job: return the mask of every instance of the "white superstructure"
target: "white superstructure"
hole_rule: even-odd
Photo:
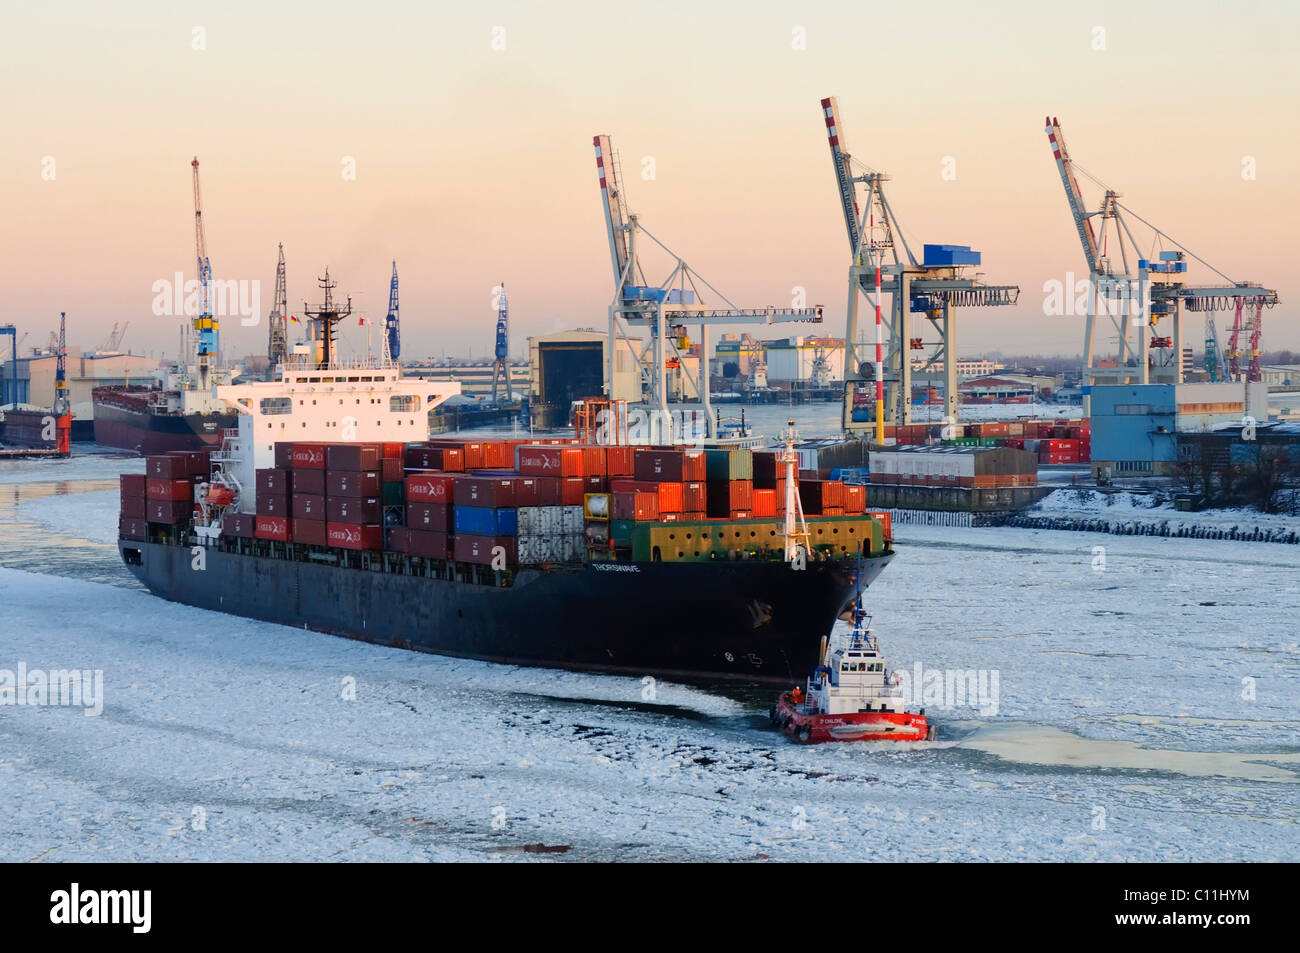
[[[281,365],[279,380],[217,386],[216,396],[239,413],[238,437],[219,454],[227,476],[238,482],[239,492],[235,512],[255,513],[255,470],[274,467],[276,442],[414,442],[429,438],[429,413],[447,399],[460,393],[460,382],[427,380],[403,375],[400,365],[392,361],[359,361],[320,365],[304,362]]]

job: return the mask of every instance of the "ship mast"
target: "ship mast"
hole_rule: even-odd
[[[314,311],[309,304],[304,301],[304,313],[316,321],[316,333],[320,348],[317,366],[322,369],[328,367],[335,359],[334,347],[337,324],[352,313],[350,295],[345,306],[339,307],[333,302],[332,291],[336,286],[336,282],[331,281],[327,267],[324,277],[317,279],[323,289],[324,303]]]
[[[784,446],[777,461],[785,466],[785,511],[783,535],[784,539],[784,560],[789,563],[797,562],[811,552],[810,536],[801,504],[796,466],[799,459],[793,445],[798,438],[793,419],[789,419],[786,430],[780,435]]]

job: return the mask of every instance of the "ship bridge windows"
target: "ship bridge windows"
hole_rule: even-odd
[[[267,397],[260,400],[259,408],[262,415],[269,415],[288,414],[292,413],[292,402],[291,398],[283,397]]]
[[[390,396],[390,411],[395,413],[416,411],[419,407],[419,400],[417,395],[403,394]]]

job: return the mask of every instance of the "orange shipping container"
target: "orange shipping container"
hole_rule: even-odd
[[[753,508],[754,516],[758,518],[777,516],[777,491],[770,489],[754,489],[753,494]]]

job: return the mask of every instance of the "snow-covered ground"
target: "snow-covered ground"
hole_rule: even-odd
[[[1181,512],[1174,509],[1168,491],[1163,494],[1159,505],[1153,506],[1157,499],[1152,494],[1119,492],[1109,494],[1084,487],[1059,489],[1025,511],[1025,515],[1060,516],[1143,523],[1155,525],[1166,524],[1172,529],[1183,527],[1215,527],[1223,529],[1235,528],[1246,531],[1256,527],[1265,530],[1300,531],[1300,514],[1266,514],[1252,508],[1241,507],[1207,510],[1199,512]]]
[[[0,568],[0,667],[102,669],[104,713],[92,718],[73,708],[0,706],[0,834],[10,858],[59,860],[754,859],[1285,860],[1300,855],[1300,645],[1300,547],[1011,529],[898,528],[898,557],[870,593],[884,650],[898,670],[972,669],[998,673],[997,714],[930,705],[941,739],[936,743],[793,746],[766,728],[767,691],[719,692],[660,683],[650,699],[641,680],[516,668],[409,653],[173,605],[130,587]],[[116,520],[116,495],[100,491],[19,502],[22,520],[0,520],[0,536],[48,527],[33,546],[116,555],[101,540]],[[525,851],[536,844],[572,848],[563,854]]]

